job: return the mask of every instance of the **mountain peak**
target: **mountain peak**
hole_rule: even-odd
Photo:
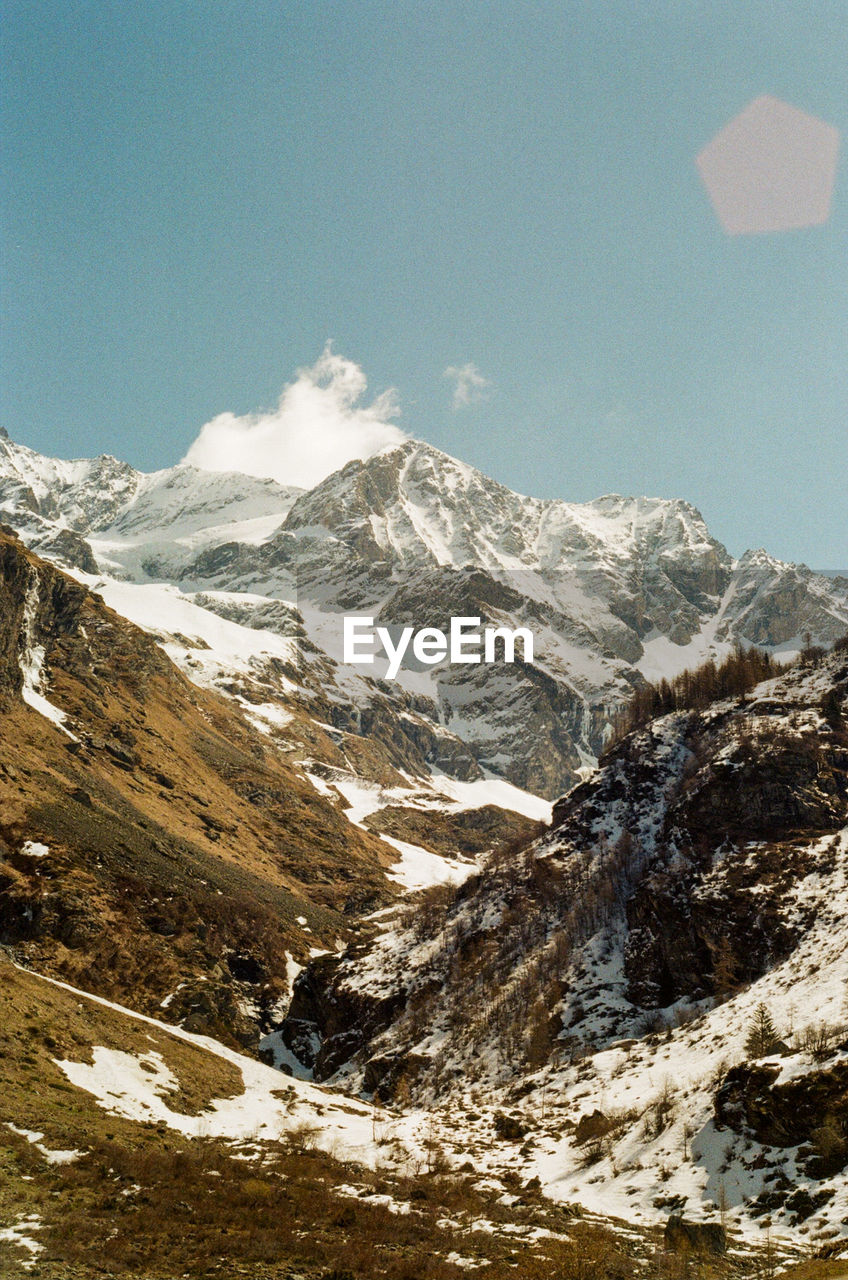
[[[201,471],[188,463],[146,475],[110,456],[64,463],[15,444],[0,442],[0,515],[33,549],[77,570],[137,584],[129,606],[145,583],[191,584],[203,611],[225,610],[245,623],[244,653],[256,646],[251,627],[287,627],[291,602],[297,600],[321,688],[336,681],[339,704],[356,703],[355,722],[376,699],[387,698],[391,716],[407,713],[409,698],[428,721],[426,732],[403,721],[391,732],[426,739],[436,761],[446,749],[456,769],[483,767],[539,794],[559,794],[600,751],[616,709],[643,677],[670,676],[710,655],[720,659],[738,640],[791,652],[808,631],[817,643],[835,639],[848,624],[848,601],[840,585],[753,551],[735,563],[693,506],[682,499],[607,494],[583,504],[524,496],[426,442],[406,438],[346,464],[307,491],[241,472]],[[533,664],[471,670],[447,662],[424,672],[402,671],[389,695],[372,669],[346,669],[338,646],[340,613],[381,614],[381,624],[443,625],[448,617],[479,617],[498,626],[529,627],[535,636]],[[157,614],[159,599],[138,607],[137,619]],[[218,659],[221,680],[230,666],[229,650]]]

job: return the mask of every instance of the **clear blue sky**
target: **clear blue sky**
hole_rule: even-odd
[[[109,451],[149,470],[176,461],[211,416],[269,407],[298,366],[313,364],[327,341],[363,366],[373,392],[396,386],[406,428],[523,492],[580,500],[612,491],[687,497],[734,553],[752,545],[823,567],[848,565],[848,91],[848,18],[844,3],[602,2],[289,2],[6,0],[2,40],[2,420],[15,439],[66,457]],[[721,230],[698,177],[693,157],[724,124],[761,93],[772,94],[838,127],[843,139],[832,217],[826,226],[776,235],[730,238]],[[470,361],[490,383],[486,399],[454,411],[444,369]]]

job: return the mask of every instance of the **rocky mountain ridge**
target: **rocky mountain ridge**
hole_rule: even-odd
[[[149,1014],[245,1047],[299,1077],[319,1115],[325,1101],[313,1082],[392,1103],[379,1124],[420,1134],[422,1159],[469,1171],[500,1196],[543,1195],[570,1216],[574,1203],[652,1231],[675,1209],[694,1221],[723,1215],[736,1233],[754,1240],[767,1216],[793,1241],[840,1242],[848,1215],[844,937],[848,928],[848,652],[807,647],[805,661],[750,691],[655,720],[609,746],[604,736],[614,707],[639,679],[758,635],[777,653],[842,631],[842,588],[755,551],[734,563],[686,504],[609,497],[575,511],[521,497],[414,441],[343,469],[308,493],[180,469],[145,481],[115,463],[40,470],[34,454],[0,485],[4,512],[28,542],[91,555],[95,567],[61,570],[0,529],[0,942],[21,962]],[[341,611],[373,602],[390,622],[474,612],[508,625],[530,620],[546,640],[534,665],[478,675],[407,670],[396,688],[342,664],[332,634]],[[127,1101],[98,1076],[98,1050],[77,1071],[111,1114]],[[533,824],[551,811],[504,777],[552,794],[558,780],[583,779],[556,802],[549,831]],[[745,1047],[762,1006],[780,1037],[756,1058]],[[97,505],[92,476],[109,491]],[[419,893],[397,905],[399,888]]]
[[[758,550],[735,562],[707,530],[699,513],[683,501],[608,496],[584,505],[523,497],[424,443],[412,441],[347,465],[306,493],[253,477],[197,471],[184,465],[146,477],[112,458],[70,463],[47,459],[7,440],[0,440],[0,514],[29,545],[77,572],[135,619],[173,640],[178,627],[168,617],[155,621],[163,597],[152,584],[174,585],[179,600],[236,622],[261,666],[263,629],[298,641],[298,683],[329,700],[328,718],[346,731],[370,733],[378,723],[402,766],[410,752],[427,766],[466,779],[493,774],[550,799],[574,783],[602,749],[613,716],[636,682],[660,672],[672,673],[710,653],[723,655],[736,643],[758,643],[778,652],[799,648],[806,633],[819,642],[832,641],[848,624],[848,586],[779,562]],[[476,616],[493,625],[530,627],[536,638],[534,663],[486,668],[440,665],[428,670],[405,668],[391,686],[380,678],[381,668],[352,667],[341,659],[341,617],[371,611],[387,624],[443,625],[451,616]],[[298,691],[266,676],[261,691],[288,708]],[[215,676],[220,689],[227,685],[225,654]],[[136,583],[136,594],[119,590],[119,583]]]
[[[351,1089],[422,1103],[444,1117],[443,1140],[461,1145],[484,1132],[493,1165],[507,1152],[518,1176],[539,1178],[547,1195],[573,1197],[648,1221],[671,1206],[691,1217],[709,1217],[721,1200],[735,1221],[754,1230],[765,1214],[784,1231],[844,1236],[848,1201],[846,950],[848,931],[848,648],[844,642],[737,697],[656,720],[620,741],[603,757],[598,772],[555,805],[553,827],[530,846],[495,858],[459,888],[428,892],[342,955],[318,959],[299,977],[281,1037],[307,1074]],[[770,1041],[751,1048],[752,1031],[763,1008],[773,1028]]]

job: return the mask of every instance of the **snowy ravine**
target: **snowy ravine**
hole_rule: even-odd
[[[74,736],[66,726],[67,715],[44,696],[44,669],[45,651],[43,645],[36,643],[36,618],[39,596],[39,581],[37,572],[32,570],[25,597],[19,662],[22,676],[22,697],[28,705],[55,724],[65,735],[74,740]]]
[[[385,920],[371,943],[318,962],[299,979],[282,1039],[329,1083],[432,1106],[445,1149],[491,1175],[507,1166],[524,1182],[537,1178],[546,1195],[639,1223],[661,1222],[676,1208],[697,1219],[717,1216],[755,1240],[767,1226],[798,1242],[848,1237],[848,737],[848,648],[844,647],[757,686],[741,700],[717,701],[698,714],[678,712],[636,731],[609,754],[598,773],[555,807],[555,827],[517,858],[493,860],[457,893],[427,898]],[[754,1056],[746,1042],[763,1006],[776,1029],[776,1045],[768,1056]]]
[[[105,1110],[133,1121],[162,1123],[190,1138],[219,1137],[238,1145],[246,1155],[259,1150],[257,1145],[292,1133],[341,1160],[350,1160],[370,1168],[393,1165],[401,1169],[426,1164],[425,1146],[427,1117],[421,1111],[401,1117],[384,1109],[287,1076],[212,1039],[148,1017],[44,975],[25,970],[31,976],[137,1022],[210,1053],[237,1068],[245,1086],[240,1095],[215,1100],[198,1116],[170,1109],[167,1097],[178,1085],[159,1052],[138,1055],[96,1045],[91,1048],[93,1062],[56,1061],[69,1082],[93,1095]],[[79,1152],[50,1152],[46,1157],[70,1159]]]

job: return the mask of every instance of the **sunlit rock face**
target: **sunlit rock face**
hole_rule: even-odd
[[[132,607],[135,620],[171,640],[193,678],[212,671],[220,689],[238,679],[262,683],[261,700],[309,701],[320,720],[365,737],[378,735],[397,768],[434,768],[466,781],[490,772],[549,799],[570,787],[601,750],[616,712],[641,680],[670,676],[712,654],[720,659],[737,641],[791,653],[806,636],[829,642],[848,627],[848,584],[823,578],[755,550],[735,562],[694,508],[683,500],[607,495],[583,504],[521,496],[464,463],[414,439],[350,461],[306,492],[260,477],[178,466],[147,476],[110,457],[72,462],[50,459],[0,438],[0,515],[34,550],[89,576],[118,612]],[[371,615],[387,627],[448,628],[452,617],[477,617],[485,625],[532,631],[533,661],[471,665],[405,666],[389,681],[384,667],[346,664],[342,641],[345,614]],[[297,640],[297,671],[275,669],[266,633]],[[238,665],[216,640],[215,617],[241,628]],[[184,646],[198,626],[206,647],[202,660]]]

